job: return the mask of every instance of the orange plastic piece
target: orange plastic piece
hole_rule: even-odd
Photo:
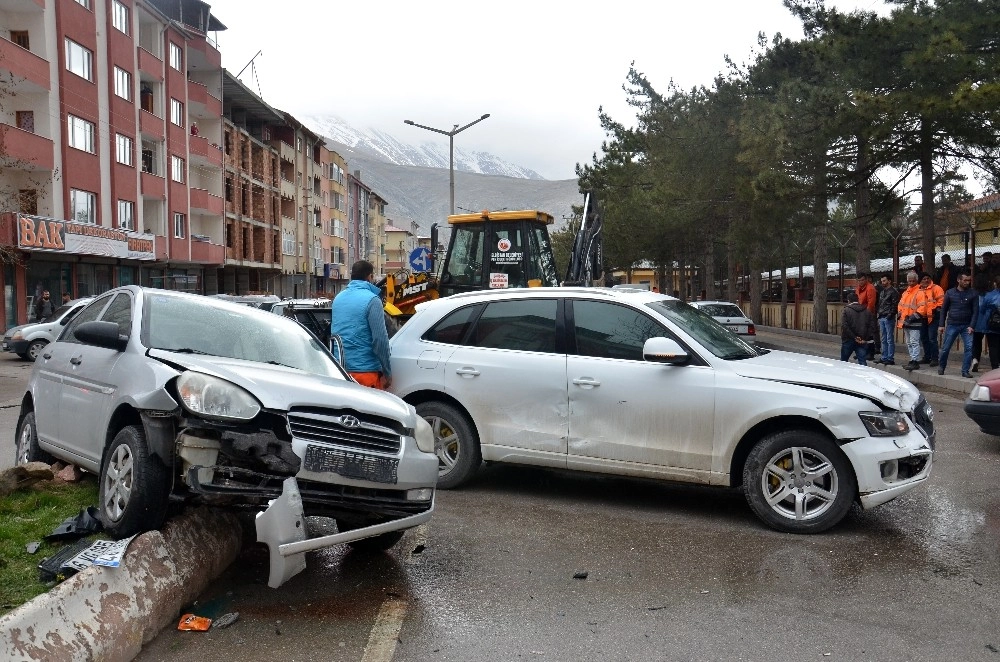
[[[177,629],[183,631],[206,631],[210,629],[212,621],[210,618],[198,616],[190,613],[182,615]]]

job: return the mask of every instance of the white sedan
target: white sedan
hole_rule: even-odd
[[[756,349],[690,305],[657,293],[591,288],[529,288],[461,294],[425,303],[391,340],[392,391],[416,407],[434,431],[439,462],[439,488],[455,487],[471,479],[483,460],[742,488],[753,512],[777,530],[805,533],[822,531],[838,523],[856,501],[864,508],[875,507],[924,483],[931,473],[934,439],[933,411],[913,384],[888,372],[818,357]]]
[[[722,325],[739,336],[747,342],[756,343],[756,332],[754,323],[740,308],[737,304],[726,301],[692,301],[691,305],[711,316]]]

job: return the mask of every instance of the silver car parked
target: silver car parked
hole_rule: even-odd
[[[457,295],[425,303],[391,340],[392,390],[416,407],[434,429],[440,465],[439,487],[455,487],[471,479],[483,460],[742,488],[752,511],[774,529],[801,533],[819,532],[839,523],[855,502],[870,509],[922,484],[931,473],[934,438],[933,411],[912,383],[883,371],[824,358],[757,349],[684,302],[652,292],[564,287],[490,291]]]
[[[277,586],[305,567],[304,552],[342,542],[378,550],[396,544],[405,530],[428,520],[433,509],[437,467],[431,430],[410,405],[391,395],[360,386],[349,379],[324,346],[292,320],[254,308],[209,297],[129,286],[106,292],[83,309],[38,359],[22,401],[16,444],[16,462],[63,460],[100,475],[100,516],[107,532],[118,539],[162,525],[170,498],[256,509],[258,539],[271,547],[271,586]],[[320,515],[335,518],[339,533],[310,539],[305,516]]]

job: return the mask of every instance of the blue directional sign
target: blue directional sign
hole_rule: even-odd
[[[432,261],[429,249],[425,247],[418,247],[411,252],[409,256],[409,263],[412,270],[416,272],[423,272],[430,271],[432,267]]]

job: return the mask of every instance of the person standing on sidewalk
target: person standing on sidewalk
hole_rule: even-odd
[[[939,376],[944,374],[950,352],[957,338],[961,338],[963,347],[962,377],[971,378],[973,328],[978,315],[979,298],[977,293],[971,286],[972,277],[967,274],[959,274],[957,286],[946,291],[941,311],[941,318],[945,322],[939,333],[943,334],[938,371]]]
[[[869,309],[858,301],[857,291],[850,291],[847,296],[849,302],[844,308],[841,320],[841,337],[842,341],[841,356],[841,361],[848,362],[852,354],[856,356],[858,364],[866,366],[869,347],[874,347],[876,328],[875,319]]]
[[[919,283],[919,279],[916,271],[911,271],[906,274],[908,288],[901,295],[898,307],[898,316],[897,327],[903,330],[910,361],[903,368],[911,371],[919,368],[919,364],[922,328],[927,324],[924,314],[924,295]]]
[[[920,363],[925,363],[932,367],[938,366],[939,355],[938,332],[941,322],[941,309],[944,299],[944,292],[940,286],[933,282],[932,277],[925,272],[920,280],[922,290],[926,301],[924,314],[927,318],[927,322],[922,331],[921,340],[924,356]]]
[[[879,296],[876,312],[880,335],[881,347],[881,359],[877,362],[887,365],[894,365],[896,323],[900,296],[899,292],[893,285],[889,277],[883,276],[880,281],[882,287]]]
[[[1000,309],[1000,276],[996,276],[992,281],[990,290],[981,295],[980,300],[979,312],[975,328],[974,339],[973,363],[972,372],[978,372],[978,359],[981,359],[981,344],[984,338],[986,343],[991,369],[997,369],[1000,365],[1000,332],[990,330],[987,322],[994,311]],[[979,345],[975,344],[977,335],[979,339]],[[976,352],[980,352],[980,357],[976,356]]]
[[[343,366],[355,380],[365,386],[385,390],[391,382],[390,349],[379,288],[374,285],[374,266],[366,260],[359,260],[352,265],[351,279],[347,287],[333,299],[331,314],[331,333],[340,337],[343,344]]]

